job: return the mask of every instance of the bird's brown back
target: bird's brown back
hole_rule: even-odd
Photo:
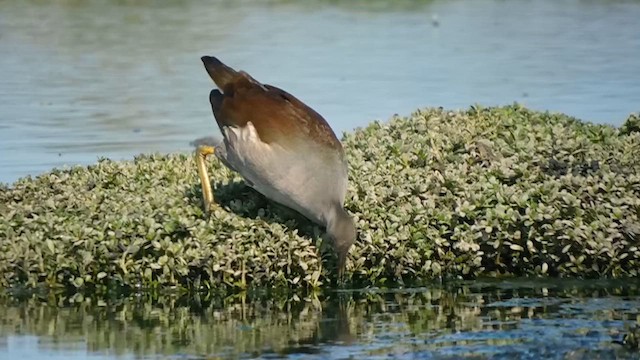
[[[203,57],[202,60],[208,73],[221,91],[213,90],[210,96],[211,105],[217,122],[220,127],[227,126],[245,127],[248,121],[253,124],[261,140],[266,143],[276,143],[285,146],[302,141],[306,143],[311,142],[341,151],[342,147],[334,132],[322,116],[298,99],[285,91],[274,86],[262,84],[243,71],[237,71],[225,65],[214,57]]]

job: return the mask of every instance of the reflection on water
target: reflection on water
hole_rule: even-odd
[[[289,90],[318,110],[339,133],[378,119],[386,119],[395,113],[405,114],[423,106],[466,107],[474,103],[493,105],[518,101],[534,108],[561,111],[589,120],[619,124],[632,112],[637,111],[640,94],[640,3],[636,1],[419,1],[235,1],[172,1],[166,0],[74,1],[0,0],[0,4],[0,139],[0,181],[10,182],[21,176],[39,173],[63,164],[92,163],[99,157],[129,158],[140,152],[190,151],[189,141],[216,131],[207,98],[212,85],[198,58],[210,53],[262,80]]]
[[[552,358],[556,359],[605,358],[637,358],[637,354],[613,342],[620,339],[631,325],[640,323],[640,293],[637,284],[627,283],[548,281],[521,281],[474,282],[401,291],[344,291],[315,296],[286,298],[264,294],[226,298],[188,297],[150,297],[140,296],[118,301],[92,301],[76,298],[73,304],[66,298],[33,299],[18,301],[3,300],[0,304],[0,357],[19,358],[24,356],[82,358],[95,355],[105,358],[170,356],[184,358],[248,357],[263,358],[288,357],[337,358],[446,358]]]

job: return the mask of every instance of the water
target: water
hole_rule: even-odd
[[[594,359],[637,359],[639,354],[618,344],[631,325],[640,323],[640,293],[637,282],[504,280],[468,282],[408,290],[384,291],[371,290],[328,292],[324,295],[294,298],[259,294],[248,297],[237,296],[228,298],[135,296],[127,299],[102,302],[82,300],[72,304],[65,298],[34,299],[19,301],[0,300],[0,359],[126,359],[143,358],[202,359],[206,358],[313,359],[337,358],[460,359]]]
[[[338,133],[427,106],[465,108],[472,104],[499,105],[517,101],[535,109],[559,111],[590,121],[620,125],[630,113],[640,111],[640,1],[519,0],[429,1],[251,1],[88,0],[0,0],[0,182],[11,182],[25,175],[36,175],[57,166],[94,163],[99,156],[125,160],[137,153],[191,151],[190,140],[216,132],[207,97],[212,85],[198,58],[211,54],[263,81],[290,91],[324,115]],[[562,359],[639,358],[612,340],[620,340],[629,325],[640,323],[638,283],[496,281],[389,292],[375,291],[331,292],[316,299],[286,299],[267,295],[250,298],[207,299],[141,296],[119,301],[69,303],[68,299],[0,301],[0,358],[51,359],[215,358],[220,357],[267,358],[422,358],[426,359],[543,358]]]
[[[640,1],[510,1],[488,0],[460,1],[224,1],[207,2],[156,0],[82,1],[0,0],[0,182],[11,182],[25,175],[36,175],[56,166],[93,163],[100,157],[127,159],[138,153],[190,151],[189,141],[216,132],[207,97],[212,85],[198,58],[205,54],[217,56],[234,67],[246,70],[258,79],[290,91],[324,115],[339,134],[377,119],[385,120],[395,113],[406,115],[419,107],[465,108],[472,104],[501,105],[517,101],[535,109],[559,111],[590,121],[620,125],[630,113],[640,111]]]

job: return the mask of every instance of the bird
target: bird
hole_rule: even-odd
[[[348,182],[348,165],[343,147],[330,126],[320,114],[291,94],[277,87],[259,82],[243,70],[237,71],[212,56],[202,56],[201,59],[207,72],[217,87],[210,91],[209,99],[214,117],[222,135],[222,141],[213,146],[202,144],[196,147],[195,157],[203,195],[205,214],[214,204],[213,194],[207,173],[206,160],[212,153],[227,167],[242,176],[245,183],[269,199],[296,211],[315,223],[324,227],[337,256],[338,279],[343,279],[349,250],[356,240],[357,232],[354,219],[344,208]]]

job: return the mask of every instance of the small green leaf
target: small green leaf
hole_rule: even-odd
[[[47,247],[51,253],[55,253],[55,246],[54,242],[51,239],[47,239],[46,238],[45,243]]]

